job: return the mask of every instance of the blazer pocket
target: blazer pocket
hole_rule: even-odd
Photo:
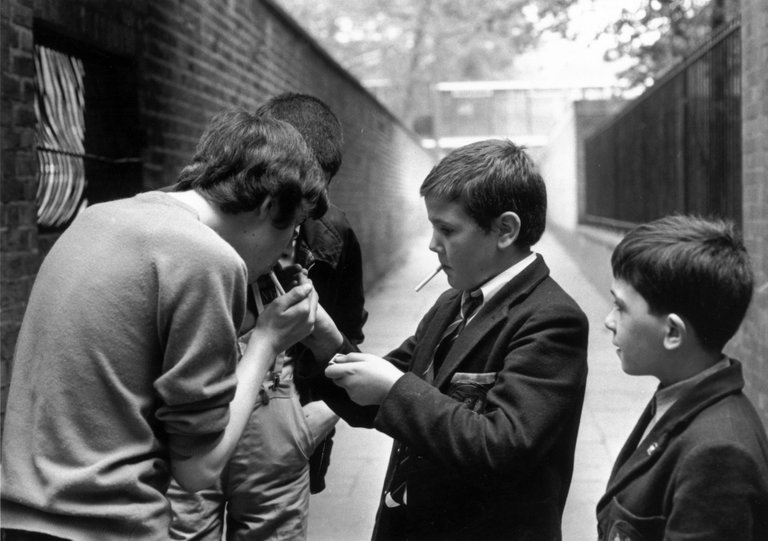
[[[599,539],[609,541],[649,541],[663,538],[666,521],[665,516],[655,516],[643,517],[636,515],[619,503],[618,499],[614,497],[612,503],[599,517]]]
[[[447,393],[452,398],[462,403],[471,410],[477,412],[483,411],[486,403],[486,397],[489,390],[495,382],[497,374],[495,372],[487,373],[477,373],[457,372],[452,376]]]

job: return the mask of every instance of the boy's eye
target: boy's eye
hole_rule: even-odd
[[[437,228],[439,232],[443,235],[447,236],[451,234],[453,231],[453,229],[448,227],[442,226],[441,226]]]

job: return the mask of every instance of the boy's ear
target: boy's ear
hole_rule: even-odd
[[[274,202],[271,196],[267,195],[259,207],[255,212],[261,217],[270,218],[274,206]]]
[[[671,313],[667,315],[665,323],[664,346],[667,350],[671,350],[679,348],[684,343],[688,336],[688,330],[687,325],[684,319],[674,313]]]
[[[503,249],[512,246],[516,240],[520,232],[521,225],[521,221],[518,215],[514,212],[510,211],[506,211],[497,217],[494,221],[495,228],[498,232],[498,246]]]

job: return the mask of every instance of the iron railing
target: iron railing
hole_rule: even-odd
[[[736,20],[674,69],[585,141],[586,207],[581,216],[581,222],[623,229],[673,213],[686,213],[731,219],[740,227],[742,214],[741,189],[741,77],[740,25]]]

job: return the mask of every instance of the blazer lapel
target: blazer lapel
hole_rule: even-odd
[[[448,380],[466,358],[473,348],[480,342],[483,337],[493,330],[497,323],[502,322],[506,319],[507,310],[491,312],[487,311],[483,308],[457,338],[439,369],[434,382],[435,386],[439,388]]]
[[[618,492],[641,473],[661,456],[672,438],[684,430],[700,412],[729,394],[740,391],[743,386],[740,365],[732,361],[731,365],[724,370],[711,375],[691,389],[672,406],[652,429],[644,441],[639,441],[652,417],[650,402],[646,408],[618,457],[612,472],[606,492],[598,504],[598,509],[604,505]]]
[[[447,381],[469,355],[474,347],[499,324],[503,324],[507,319],[509,312],[519,299],[527,294],[549,275],[549,270],[541,256],[537,255],[535,261],[507,283],[492,297],[488,303],[482,306],[476,315],[467,325],[457,338],[438,371],[435,378],[434,385],[439,388]],[[441,329],[445,329],[451,318],[449,320]]]
[[[435,349],[439,343],[446,328],[451,324],[458,314],[460,305],[461,291],[455,290],[443,299],[432,320],[426,327],[424,334],[420,339],[419,354],[414,356],[411,372],[424,379],[424,372],[432,361]]]
[[[640,439],[653,416],[652,399],[648,404],[620,452],[615,462],[606,491],[598,505],[599,509],[604,501],[608,501],[624,486],[638,474],[658,456],[660,448],[656,439],[651,446],[639,446]]]

